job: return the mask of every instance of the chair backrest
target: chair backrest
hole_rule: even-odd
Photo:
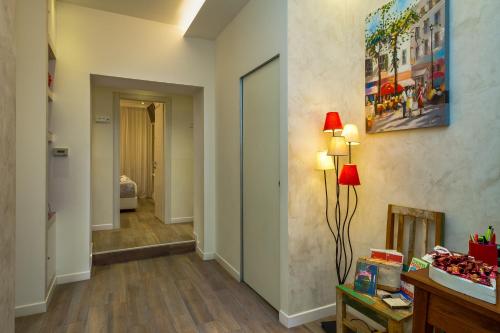
[[[389,204],[388,209],[386,237],[386,249],[394,249],[395,228],[397,227],[397,235],[396,250],[403,253],[405,247],[407,250],[407,254],[405,254],[405,264],[408,266],[415,253],[415,241],[416,237],[417,223],[423,223],[423,234],[421,238],[422,244],[425,252],[429,249],[429,230],[430,226],[434,225],[432,247],[439,245],[443,245],[444,239],[444,224],[445,214],[441,212],[437,212],[419,209],[400,206]],[[408,242],[407,246],[404,245],[405,234],[407,234]],[[409,225],[409,232],[405,233],[405,224]],[[396,225],[396,214],[398,218]]]

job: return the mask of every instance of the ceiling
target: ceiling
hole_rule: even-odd
[[[249,0],[149,0],[145,1],[135,0],[59,0],[69,3],[95,9],[159,22],[177,26],[186,31],[187,29],[186,37],[194,37],[210,39],[215,39],[219,33],[232,20]]]
[[[61,0],[73,4],[91,8],[115,13],[154,21],[179,26],[186,29],[198,11],[204,0],[149,0],[145,1],[135,0]]]
[[[206,0],[184,35],[187,37],[192,37],[208,39],[216,39],[220,32],[233,20],[243,7],[247,4],[249,0]]]

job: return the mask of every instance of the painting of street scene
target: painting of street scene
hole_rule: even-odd
[[[448,0],[391,0],[366,17],[365,93],[366,133],[373,133],[449,125],[448,84],[448,69],[447,42],[448,34],[446,20],[448,20],[446,8]]]

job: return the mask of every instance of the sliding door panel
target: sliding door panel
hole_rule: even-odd
[[[243,131],[242,140],[242,196],[243,210],[242,214],[243,238],[243,280],[275,308],[279,310],[280,294],[280,266],[279,245],[280,241],[279,214],[279,123],[280,101],[279,60],[275,59],[242,79],[242,127]]]

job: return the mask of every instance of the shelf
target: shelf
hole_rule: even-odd
[[[51,88],[49,86],[47,89],[47,93],[48,101],[51,102],[54,100],[54,94]]]
[[[53,42],[49,36],[48,41],[48,54],[49,60],[56,60],[55,48]]]

